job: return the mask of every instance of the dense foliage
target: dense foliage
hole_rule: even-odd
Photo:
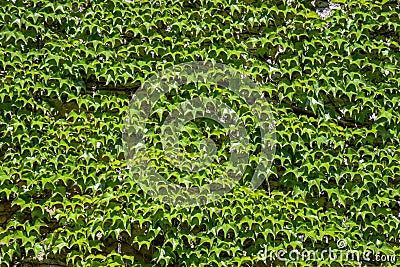
[[[260,257],[260,251],[303,250],[337,249],[339,240],[345,240],[347,247],[359,251],[372,250],[375,254],[396,255],[397,263],[359,260],[365,266],[398,266],[400,262],[400,164],[399,132],[400,42],[400,1],[339,0],[326,17],[321,18],[319,14],[333,4],[319,1],[260,1],[252,0],[140,1],[104,0],[54,1],[2,0],[0,8],[0,265],[50,264],[88,266],[247,266],[312,266],[316,261],[306,260],[280,262],[273,252],[271,259]],[[266,180],[258,190],[252,191],[243,183],[217,202],[194,208],[180,208],[153,201],[131,178],[124,159],[121,137],[124,116],[133,93],[153,74],[175,64],[200,60],[224,63],[249,75],[262,86],[262,92],[273,105],[277,142],[274,162]],[[195,121],[187,133],[188,146],[208,134],[217,141],[220,157],[227,157],[226,133],[210,122]],[[203,94],[212,94],[240,110],[241,100],[225,90],[206,90]],[[359,266],[360,262],[326,258],[318,262],[318,266]],[[183,89],[163,99],[166,104],[192,97]],[[168,115],[169,105],[161,103],[152,118],[160,122]],[[248,165],[251,172],[257,157],[257,138],[253,138],[254,152]],[[149,132],[149,140],[156,145],[160,132]],[[180,177],[172,169],[164,168],[165,176]]]

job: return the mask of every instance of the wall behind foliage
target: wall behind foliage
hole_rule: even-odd
[[[313,266],[314,261],[278,261],[276,251],[337,249],[339,240],[345,241],[348,248],[361,252],[370,250],[377,254],[398,256],[395,263],[361,259],[360,264],[370,266],[398,266],[400,262],[399,232],[400,210],[399,88],[400,84],[400,1],[336,0],[332,11],[325,2],[232,0],[160,1],[85,0],[77,1],[0,1],[0,263],[5,266],[72,265],[79,266]],[[262,86],[262,92],[274,105],[277,143],[274,163],[266,180],[258,190],[252,191],[242,184],[219,201],[206,206],[183,209],[152,201],[130,176],[125,161],[121,142],[122,120],[133,92],[153,74],[176,63],[209,60],[229,65],[249,75]],[[359,266],[359,262],[325,258],[318,266]],[[259,257],[267,245],[272,258]],[[186,98],[183,91],[166,102]],[[166,106],[161,112],[163,118],[168,115]],[[256,162],[256,152],[250,163]]]

